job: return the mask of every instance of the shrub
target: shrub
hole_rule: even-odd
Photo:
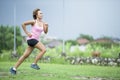
[[[7,61],[11,60],[11,55],[12,51],[2,50],[2,53],[0,55],[0,61]]]

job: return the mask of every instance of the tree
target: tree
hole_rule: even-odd
[[[1,38],[0,43],[0,52],[2,52],[2,50],[13,50],[14,36],[14,27],[12,26],[5,26],[1,25],[0,28],[0,40]],[[16,40],[17,46],[20,46],[22,43],[22,39],[20,29],[17,25],[16,27]]]
[[[83,38],[84,38],[90,41],[93,41],[94,39],[92,36],[84,34],[80,34],[78,38],[76,39]]]
[[[76,40],[67,40],[65,43],[65,44],[70,43],[72,44],[70,45],[77,45],[78,44]]]

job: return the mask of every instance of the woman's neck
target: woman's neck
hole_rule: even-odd
[[[37,18],[36,20],[39,22],[42,22],[42,19]]]

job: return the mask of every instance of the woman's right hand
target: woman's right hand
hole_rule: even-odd
[[[29,31],[27,34],[28,37],[32,37],[32,35]]]

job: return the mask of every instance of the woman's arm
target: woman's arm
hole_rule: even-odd
[[[26,30],[26,26],[29,25],[34,25],[35,21],[34,20],[31,20],[27,21],[23,23],[22,22],[22,27],[25,33],[30,37],[32,36],[31,33],[30,33]]]
[[[44,33],[46,33],[47,35],[48,29],[48,24],[44,22],[43,25]]]

